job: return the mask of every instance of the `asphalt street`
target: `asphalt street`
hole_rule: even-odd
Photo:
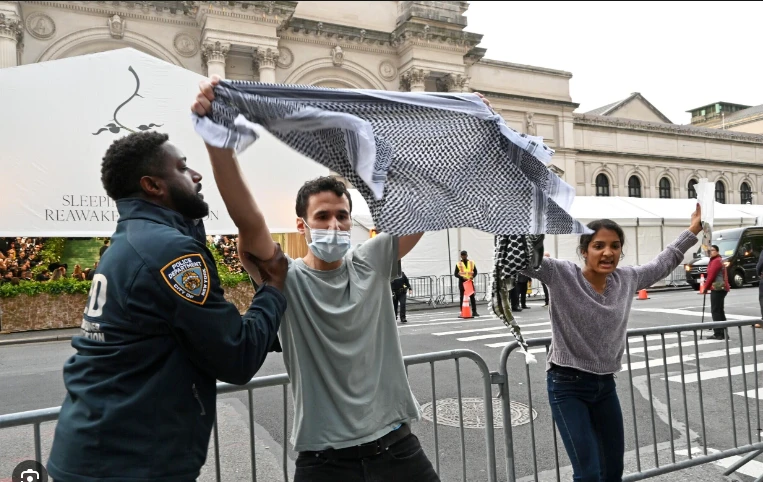
[[[755,391],[757,382],[763,392],[763,374],[754,372],[754,361],[763,346],[763,330],[744,329],[742,341],[738,330],[732,330],[726,353],[727,341],[706,339],[711,332],[697,333],[697,345],[692,333],[629,339],[631,365],[616,375],[623,413],[626,438],[626,472],[642,470],[687,458],[687,440],[692,451],[708,449],[708,453],[761,440],[760,400]],[[409,365],[410,384],[423,410],[424,419],[412,427],[430,458],[438,466],[442,480],[487,481],[484,375],[472,360],[462,359],[457,363],[451,360]],[[516,475],[521,480],[538,471],[541,480],[556,480],[556,469],[559,465],[562,480],[570,480],[568,460],[552,422],[546,391],[544,348],[533,349],[538,363],[527,365],[519,352],[509,357],[508,367]],[[410,312],[408,324],[398,324],[404,355],[469,349],[481,357],[490,372],[498,371],[501,351],[513,338],[485,305],[480,305],[480,318],[459,320],[457,308]],[[0,346],[0,415],[60,405],[65,395],[60,369],[73,351],[68,341]],[[292,421],[291,395],[278,386],[253,391],[257,472],[261,480],[280,480],[284,470],[292,474],[295,455],[288,440]],[[218,413],[222,480],[251,478],[248,395],[242,392],[218,396]],[[703,297],[692,290],[649,293],[650,300],[634,300],[629,328],[657,327],[701,322]],[[0,482],[9,479],[14,464],[33,455],[31,427],[0,430]],[[752,480],[763,472],[763,456],[728,479],[719,475],[733,460],[725,459],[700,469],[654,480]],[[725,302],[728,320],[760,319],[757,287],[731,291]],[[516,317],[528,338],[550,337],[549,313],[538,299]],[[498,480],[507,480],[501,403],[494,385],[487,395],[494,407],[496,427],[494,431]],[[271,354],[257,377],[285,373],[280,354]],[[46,459],[54,426],[54,422],[42,424],[43,455]],[[215,480],[214,451],[211,445],[208,460],[200,480]],[[463,412],[463,440],[464,466],[458,413]],[[433,422],[432,399],[437,398],[437,426]],[[709,297],[704,321],[710,321]],[[459,385],[462,399],[460,411],[458,401]],[[700,410],[700,393],[705,409]],[[287,458],[284,469],[283,447]]]

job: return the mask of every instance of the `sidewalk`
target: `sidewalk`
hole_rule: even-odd
[[[13,333],[0,335],[0,346],[33,343],[70,340],[74,336],[80,334],[80,327],[75,328],[53,329]]]

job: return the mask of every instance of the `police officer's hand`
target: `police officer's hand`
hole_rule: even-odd
[[[259,272],[262,282],[271,285],[280,291],[284,290],[286,276],[288,269],[288,262],[279,244],[276,243],[274,255],[268,260],[262,261],[246,251],[245,256],[256,266]]]
[[[199,85],[200,91],[191,107],[191,111],[202,117],[211,112],[211,103],[214,99],[214,87],[220,82],[221,78],[216,74],[207,79],[201,81]]]

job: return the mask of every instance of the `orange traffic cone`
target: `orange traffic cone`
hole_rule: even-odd
[[[705,293],[705,289],[704,287],[705,283],[705,279],[704,274],[701,274],[700,281],[700,286],[699,293],[697,294],[704,295]]]
[[[461,310],[461,318],[473,318],[470,302],[470,295],[474,294],[473,281],[469,280],[464,283],[464,295]]]
[[[649,299],[648,296],[646,288],[641,290],[639,290],[638,295],[638,300],[645,300]]]

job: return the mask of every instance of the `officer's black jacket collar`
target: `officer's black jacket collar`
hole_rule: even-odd
[[[202,242],[205,242],[204,226],[202,220],[193,220],[185,217],[178,212],[151,202],[138,198],[127,198],[116,201],[119,217],[118,222],[137,219],[143,219],[172,227],[178,230],[185,235],[193,237]]]

